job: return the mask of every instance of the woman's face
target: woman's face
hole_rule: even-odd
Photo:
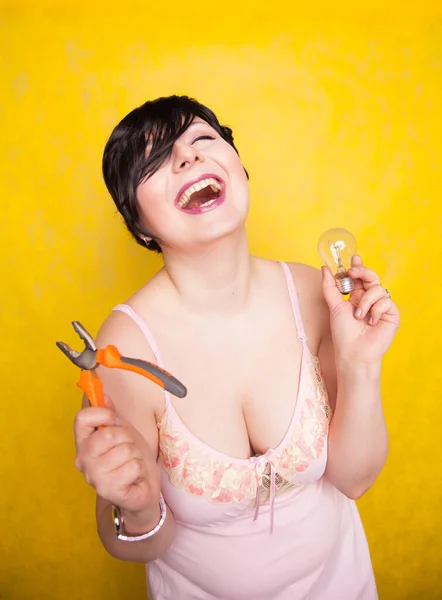
[[[244,227],[249,205],[249,188],[246,174],[236,151],[206,122],[196,118],[174,145],[171,154],[155,174],[139,185],[137,192],[141,227],[151,233],[163,248],[192,250],[217,240]],[[145,152],[149,154],[149,146]]]

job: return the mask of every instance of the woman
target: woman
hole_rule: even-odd
[[[329,270],[265,260],[249,254],[245,226],[249,205],[248,176],[240,160],[229,128],[221,126],[211,111],[190,98],[173,96],[147,103],[131,112],[114,130],[104,151],[103,168],[106,185],[135,240],[164,255],[164,267],[123,305],[117,306],[98,332],[97,345],[115,344],[123,354],[157,362],[185,384],[189,392],[185,399],[174,398],[140,376],[108,368],[101,372],[108,398],[108,408],[84,407],[75,418],[76,465],[97,492],[97,519],[99,535],[108,552],[119,559],[147,563],[150,600],[374,600],[377,595],[366,539],[354,501],[373,485],[386,459],[388,442],[380,394],[381,361],[393,339],[399,323],[398,311],[376,274],[355,257],[350,275],[356,282],[349,303],[343,299]],[[112,505],[119,530],[115,533]]]

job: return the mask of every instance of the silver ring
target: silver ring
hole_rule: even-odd
[[[390,292],[389,289],[385,288],[384,288],[386,293],[387,293],[388,298],[391,299],[392,297]]]

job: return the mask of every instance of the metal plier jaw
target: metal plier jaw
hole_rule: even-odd
[[[115,346],[109,345],[102,349],[97,349],[94,339],[78,321],[72,321],[73,327],[85,344],[84,350],[80,352],[74,350],[67,344],[63,342],[56,342],[57,347],[81,370],[80,379],[77,384],[84,392],[93,406],[105,406],[102,383],[96,370],[99,365],[131,371],[143,375],[170,393],[180,398],[184,398],[187,394],[187,390],[183,384],[169,373],[157,365],[143,360],[126,357],[121,355]]]
[[[79,336],[84,342],[85,346],[84,350],[80,352],[73,350],[67,343],[57,341],[56,344],[65,355],[79,368],[89,370],[96,369],[99,365],[96,358],[97,354],[97,350],[94,339],[92,337],[82,325],[77,321],[73,321],[72,326]]]

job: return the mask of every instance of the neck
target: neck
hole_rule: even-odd
[[[176,256],[167,251],[164,254],[165,272],[169,285],[172,285],[177,300],[191,313],[198,315],[207,314],[218,315],[235,314],[239,313],[246,307],[249,300],[253,276],[252,271],[252,258],[249,253],[246,233],[242,232],[237,238],[227,237],[218,241],[202,250],[198,249],[187,253],[181,252]]]

